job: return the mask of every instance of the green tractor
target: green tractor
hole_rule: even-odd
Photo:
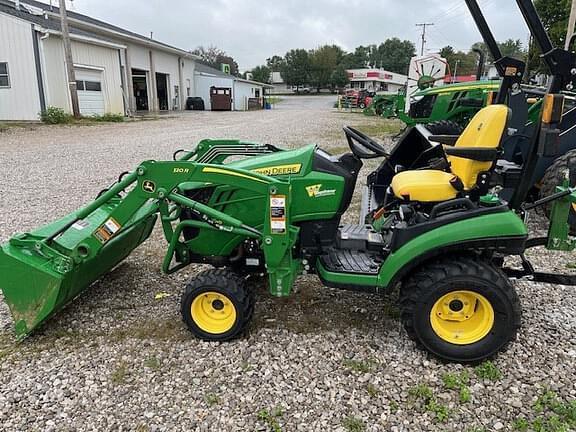
[[[386,118],[398,118],[410,128],[418,124],[425,124],[433,134],[460,134],[471,119],[481,108],[487,105],[490,94],[498,91],[500,81],[473,81],[473,82],[450,84],[443,86],[421,89],[411,95],[411,102],[409,111],[405,113],[406,100],[405,89],[401,89],[397,95],[377,95],[370,106],[365,109],[364,113],[368,115],[376,115]]]
[[[498,161],[506,141],[517,135],[515,115],[506,104],[494,104],[479,110],[459,138],[421,136],[419,152],[414,151],[413,142],[405,141],[417,161],[412,169],[397,169],[389,182],[383,206],[362,215],[360,224],[343,224],[341,220],[353,197],[361,167],[366,159],[381,159],[383,170],[390,155],[378,142],[350,127],[344,129],[350,152],[334,156],[314,145],[286,151],[273,146],[232,140],[203,140],[192,151],[176,152],[173,161],[145,161],[102,192],[92,203],[60,220],[29,233],[17,234],[0,248],[0,287],[13,316],[17,339],[24,338],[121,261],[148,238],[156,222],[160,222],[167,244],[162,270],[169,275],[192,264],[207,264],[213,267],[192,278],[183,290],[180,309],[185,323],[194,336],[211,341],[226,341],[239,337],[251,322],[255,301],[254,278],[266,274],[270,294],[281,298],[290,295],[299,274],[315,274],[324,286],[381,294],[400,288],[401,320],[409,336],[434,355],[450,361],[476,362],[494,355],[513,340],[521,323],[521,304],[510,277],[576,285],[575,277],[537,272],[524,255],[527,248],[540,245],[552,250],[574,250],[576,244],[569,236],[568,220],[570,209],[576,202],[576,191],[567,181],[542,200],[527,204],[525,184],[532,178],[532,168],[541,154],[555,154],[565,98],[560,92],[576,80],[569,72],[576,64],[576,54],[562,51],[568,74],[553,81],[529,140],[529,151],[510,200],[502,199],[497,192],[512,179],[500,174]],[[530,238],[524,221],[527,211],[552,203],[549,232],[545,238]],[[509,268],[504,264],[506,256],[519,256],[523,268]],[[517,0],[522,9],[534,10],[531,0]]]
[[[397,94],[390,94],[376,95],[369,106],[364,110],[364,114],[380,116],[386,118],[398,118],[408,127],[412,127],[418,124],[425,124],[431,133],[440,135],[444,134],[455,135],[460,134],[471,119],[479,110],[490,102],[491,95],[499,89],[499,81],[492,81],[480,80],[484,67],[484,52],[476,50],[479,54],[479,62],[477,76],[477,81],[436,86],[437,82],[445,80],[449,76],[444,76],[441,68],[438,63],[430,65],[427,72],[424,64],[411,65],[411,70],[415,69],[419,79],[408,78],[415,81],[416,91],[407,96],[409,85],[399,90]],[[436,62],[446,63],[443,59],[437,58]],[[449,69],[448,65],[444,66]]]

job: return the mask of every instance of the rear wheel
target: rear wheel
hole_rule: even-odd
[[[568,174],[571,187],[576,183],[576,150],[571,150],[562,156],[557,158],[551,166],[546,171],[544,176],[541,181],[540,198],[543,198],[553,194],[556,192],[556,187],[563,184],[567,172]],[[575,235],[576,233],[576,205],[573,204],[569,216],[570,234]],[[552,204],[544,206],[544,212],[549,219],[551,212]]]
[[[461,135],[464,129],[461,125],[453,121],[445,120],[430,123],[425,126],[432,135]]]
[[[233,272],[225,269],[212,269],[201,273],[189,282],[181,300],[181,311],[183,319],[191,332],[199,338],[211,341],[224,341],[236,338],[245,330],[252,317],[254,308],[254,299],[252,293],[247,289],[244,279]]]
[[[455,257],[451,259],[442,259],[422,267],[406,281],[402,288],[401,303],[401,316],[404,326],[410,337],[420,343],[426,350],[446,360],[460,362],[477,362],[493,355],[504,347],[510,340],[514,339],[521,322],[521,311],[519,299],[514,289],[505,275],[489,262],[469,257]]]

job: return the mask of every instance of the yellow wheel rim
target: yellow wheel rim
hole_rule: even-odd
[[[492,330],[494,322],[494,310],[491,304],[484,296],[472,291],[454,291],[443,296],[434,304],[430,313],[430,319],[431,325],[435,333],[443,340],[453,344],[462,345],[471,344],[480,341]]]
[[[192,303],[191,308],[192,319],[200,329],[208,333],[215,334],[222,334],[230,330],[234,325],[236,321],[236,308],[229,298],[224,295],[217,292],[204,292],[196,297]]]

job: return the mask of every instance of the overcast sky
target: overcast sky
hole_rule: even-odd
[[[170,0],[74,0],[71,9],[145,35],[154,32],[154,38],[183,49],[193,49],[200,45],[214,45],[225,50],[236,59],[242,71],[264,63],[266,59],[274,54],[284,55],[291,48],[312,48],[325,44],[337,44],[347,50],[353,50],[357,45],[377,43],[394,36],[410,40],[419,46],[419,29],[414,24],[424,22],[433,22],[427,37],[427,49],[435,51],[448,44],[458,49],[467,49],[475,42],[481,39],[463,0]],[[513,0],[479,0],[498,41],[512,38],[527,41],[528,31]]]

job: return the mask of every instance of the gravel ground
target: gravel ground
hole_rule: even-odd
[[[515,419],[538,417],[534,404],[547,388],[564,401],[576,399],[576,291],[569,287],[521,282],[515,284],[523,303],[524,324],[516,342],[493,361],[501,377],[487,378],[471,367],[442,363],[416,348],[401,328],[393,300],[324,288],[313,276],[298,280],[295,295],[287,299],[272,299],[261,289],[253,323],[246,338],[230,343],[207,343],[193,339],[179,318],[179,297],[183,284],[202,267],[191,267],[173,276],[164,276],[160,270],[165,245],[158,228],[151,239],[82,296],[21,344],[15,344],[11,318],[4,302],[0,306],[0,430],[13,431],[268,431],[485,431],[512,430]],[[191,148],[197,140],[208,137],[235,137],[293,148],[312,141],[337,152],[345,150],[345,141],[338,131],[344,124],[371,125],[378,120],[357,115],[336,113],[329,109],[331,98],[302,97],[268,112],[230,113],[187,113],[154,121],[79,127],[33,127],[0,133],[0,241],[6,241],[14,232],[28,230],[68,213],[94,197],[101,188],[113,182],[119,174],[146,159],[169,159],[174,149]],[[531,255],[541,267],[564,272],[574,259],[569,255],[537,251]],[[448,389],[442,378],[447,374],[469,374],[469,402],[456,390]],[[347,218],[356,221],[357,200]],[[532,223],[535,230],[545,222],[536,217]],[[159,291],[171,295],[160,300],[154,298]]]

